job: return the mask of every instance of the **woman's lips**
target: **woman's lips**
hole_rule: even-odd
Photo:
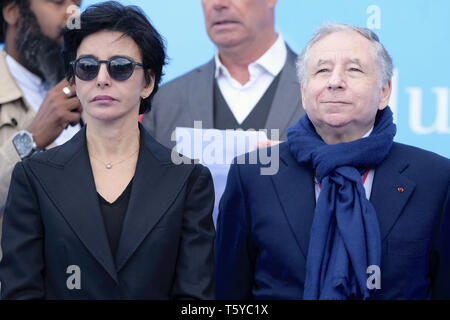
[[[100,95],[95,97],[90,101],[95,102],[93,101],[98,101],[109,102],[117,100],[109,96],[105,95]]]

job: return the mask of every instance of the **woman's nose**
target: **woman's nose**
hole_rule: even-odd
[[[109,74],[107,70],[107,66],[106,63],[101,63],[100,66],[98,74],[96,78],[97,86],[101,88],[108,86],[111,84],[111,79]]]

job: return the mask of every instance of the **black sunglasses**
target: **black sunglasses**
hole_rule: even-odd
[[[136,65],[143,67],[145,66],[141,63],[136,62],[127,57],[117,56],[113,57],[109,60],[97,60],[96,58],[89,56],[85,56],[87,57],[82,57],[70,63],[76,76],[80,79],[84,81],[88,81],[92,80],[97,77],[99,72],[101,63],[106,63],[108,72],[111,77],[115,80],[124,81],[131,77],[134,71]]]

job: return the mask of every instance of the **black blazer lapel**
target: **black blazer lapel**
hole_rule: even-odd
[[[375,173],[370,200],[374,207],[378,218],[380,228],[381,240],[385,239],[401,214],[403,209],[414,191],[416,184],[412,181],[402,174],[408,169],[408,159],[400,158],[391,152],[396,148],[394,143],[390,153],[381,165],[375,169]]]
[[[284,148],[280,147],[280,168],[279,173],[271,177],[278,197],[284,213],[289,223],[290,227],[296,238],[299,247],[305,258],[306,258],[308,250],[310,237],[310,231],[312,224],[314,215],[315,203],[314,184],[312,172],[306,167],[298,165],[290,153],[286,143],[284,143]]]
[[[141,145],[129,202],[123,226],[120,240],[116,256],[117,273],[121,270],[132,255],[153,228],[167,211],[178,195],[194,166],[178,165],[173,164],[170,158],[170,151],[162,146],[154,140],[149,133],[140,126],[141,132]]]
[[[62,146],[44,163],[32,162],[33,173],[37,176],[48,195],[80,240],[88,250],[118,284],[117,276],[102,217],[87,149],[86,140],[86,127],[83,127],[71,140]]]

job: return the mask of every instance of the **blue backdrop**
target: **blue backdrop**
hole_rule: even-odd
[[[390,105],[395,114],[398,127],[396,141],[413,145],[433,151],[450,158],[450,111],[449,98],[450,76],[450,0],[339,0],[322,0],[318,1],[296,0],[279,0],[276,9],[276,28],[295,52],[299,52],[312,35],[313,30],[325,22],[342,22],[371,28],[376,32],[394,59],[395,73],[393,84],[393,94]],[[206,62],[212,57],[215,49],[206,34],[200,0],[140,0],[128,1],[122,0],[122,4],[134,4],[143,8],[157,29],[165,38],[170,59],[163,82],[170,80],[197,66]],[[99,1],[84,0],[82,8]]]

